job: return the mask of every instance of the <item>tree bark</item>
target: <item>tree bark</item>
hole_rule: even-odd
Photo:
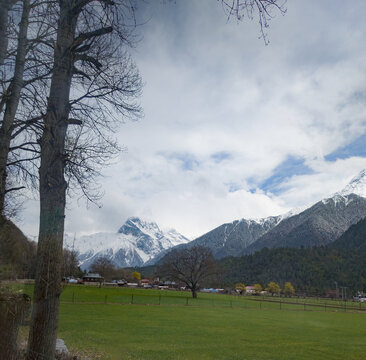
[[[192,298],[197,298],[197,292],[196,288],[193,288],[191,289],[192,293]]]
[[[37,261],[37,267],[34,294],[34,301],[28,345],[28,360],[54,359],[55,349],[57,336],[59,299],[61,291],[61,272],[66,194],[67,185],[64,176],[65,160],[64,156],[65,140],[67,128],[67,121],[69,114],[69,97],[72,78],[73,62],[72,46],[74,39],[78,14],[72,13],[73,0],[60,1],[60,18],[58,24],[57,38],[54,55],[54,65],[47,111],[44,120],[44,130],[41,141],[40,191],[40,222]]]
[[[24,294],[4,293],[0,293],[0,359],[12,360],[16,360],[20,358],[20,354],[17,345],[17,339],[19,327],[24,318],[25,315],[30,307],[30,297]]]
[[[8,14],[11,6],[10,1],[11,0],[0,0],[0,10],[1,8],[0,15],[0,65],[2,65],[6,56],[7,49],[8,43]]]
[[[18,106],[23,85],[23,80],[25,61],[27,50],[27,34],[29,22],[30,0],[23,0],[23,8],[21,21],[19,26],[19,30],[17,50],[17,54],[15,62],[14,76],[8,88],[7,93],[2,96],[6,98],[4,117],[0,129],[0,214],[3,215],[4,211],[5,196],[6,190],[7,168],[6,168],[12,134],[12,128]]]

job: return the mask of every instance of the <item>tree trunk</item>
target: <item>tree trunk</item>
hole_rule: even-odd
[[[34,294],[34,301],[29,338],[28,345],[28,360],[54,359],[55,349],[57,336],[59,299],[61,291],[61,272],[66,194],[67,185],[64,176],[65,159],[64,154],[65,141],[69,111],[69,97],[72,77],[73,63],[72,45],[74,40],[77,16],[72,13],[73,0],[60,1],[60,17],[54,55],[54,65],[47,111],[44,120],[44,130],[41,141],[40,194],[40,222],[37,261],[37,267]]]
[[[191,289],[192,293],[192,298],[197,298],[197,292],[196,288],[193,288]]]
[[[2,96],[6,98],[4,115],[0,131],[0,214],[4,215],[4,208],[6,188],[7,169],[6,168],[10,145],[12,134],[12,129],[20,98],[21,91],[23,86],[23,78],[26,54],[27,52],[27,33],[29,22],[30,0],[23,0],[23,8],[21,21],[19,27],[18,43],[17,48],[17,53],[14,72],[14,76],[8,89],[6,94]]]
[[[6,56],[7,49],[8,45],[8,15],[10,8],[10,0],[0,0],[0,10],[1,8],[0,15],[0,65],[2,65]]]
[[[0,293],[0,359],[12,360],[16,360],[20,358],[20,356],[17,345],[17,339],[19,327],[24,318],[25,315],[30,307],[30,297],[24,294],[4,293]]]

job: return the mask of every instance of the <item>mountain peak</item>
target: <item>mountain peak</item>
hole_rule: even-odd
[[[366,198],[366,169],[363,169],[360,173],[353,178],[351,180],[341,191],[336,193],[335,195],[339,195],[344,196],[349,195],[352,193]]]
[[[123,233],[127,234],[133,232],[133,233],[140,232],[161,232],[161,231],[158,225],[154,222],[148,222],[143,220],[138,217],[134,216],[135,217],[129,217],[123,225],[119,228],[118,233]]]
[[[142,266],[163,251],[165,251],[172,247],[190,241],[175,230],[171,230],[166,232],[161,230],[155,222],[144,221],[137,217],[131,217],[126,220],[117,233],[100,233],[84,236],[78,239],[75,244],[81,268],[87,270],[98,257],[108,257],[117,267]]]

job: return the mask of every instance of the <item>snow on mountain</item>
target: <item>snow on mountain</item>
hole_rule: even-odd
[[[334,241],[340,236],[352,225],[366,217],[366,170],[362,170],[359,174],[352,179],[341,191],[335,193],[331,196],[320,201],[297,214],[293,214],[280,220],[276,226],[259,238],[245,249],[245,253],[252,253],[266,247],[270,248],[275,247],[298,247],[303,246],[308,247],[326,245]]]
[[[343,204],[347,205],[351,201],[354,199],[348,195],[354,194],[366,198],[366,169],[364,169],[356,176],[341,190],[335,193],[328,198],[322,200],[323,204],[327,204],[332,201],[337,207],[337,204],[342,205]]]
[[[334,241],[335,237],[344,232],[349,226],[365,216],[364,208],[366,196],[366,170],[362,170],[345,188],[329,197],[311,206],[295,209],[281,215],[258,219],[243,219],[224,224],[191,242],[186,246],[201,245],[210,247],[215,257],[220,258],[227,256],[239,256],[246,252],[246,248],[257,250],[265,246],[272,247],[278,242],[279,246],[293,246],[289,243],[311,246],[303,238],[324,238],[327,242]],[[81,237],[75,241],[75,249],[79,254],[80,266],[87,270],[96,258],[105,256],[112,260],[116,266],[124,267],[131,266],[140,266],[153,264],[161,258],[171,247],[187,244],[189,240],[174,230],[162,231],[155,222],[146,222],[136,217],[132,217],[127,220],[116,233],[99,233]],[[69,237],[68,244],[73,243]]]
[[[345,188],[335,194],[335,196],[337,195],[344,196],[348,195],[352,193],[366,198],[366,169],[364,169],[347,184]]]
[[[228,256],[239,256],[259,250],[265,247],[295,247],[304,246],[308,247],[324,245],[335,240],[350,226],[366,216],[366,170],[363,170],[342,190],[312,205],[294,209],[282,215],[258,219],[246,219],[236,220],[231,223],[224,224],[203,235],[184,246],[202,245],[210,248],[216,258],[222,258]]]
[[[177,245],[187,243],[189,240],[173,229],[163,232],[156,223],[144,221],[136,217],[131,217],[125,223],[116,233],[99,233],[83,236],[75,240],[74,247],[78,254],[80,265],[82,269],[89,269],[92,263],[99,257],[106,257],[112,261],[117,267],[141,266],[163,251]]]

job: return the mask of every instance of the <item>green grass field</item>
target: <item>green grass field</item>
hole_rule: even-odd
[[[280,311],[278,303],[267,303],[259,309],[259,303],[245,298],[222,295],[200,294],[198,300],[189,299],[189,306],[185,306],[189,293],[115,288],[99,288],[70,286],[65,288],[61,297],[59,337],[64,339],[69,348],[102,354],[100,359],[225,359],[330,359],[366,359],[366,313],[307,311],[300,310],[299,306],[282,304],[282,310],[294,311]],[[29,293],[32,287],[28,287],[24,290]],[[130,305],[132,295],[134,304]],[[159,295],[161,305],[158,307]],[[144,305],[148,303],[156,305]]]

